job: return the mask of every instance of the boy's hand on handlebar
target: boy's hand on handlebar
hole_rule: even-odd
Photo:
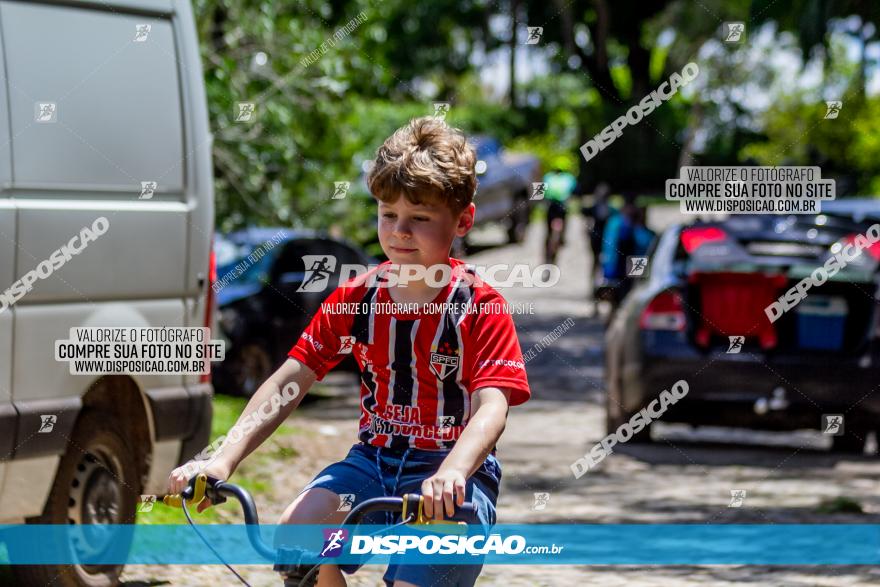
[[[464,503],[465,497],[466,480],[464,475],[459,471],[451,469],[441,469],[423,481],[421,488],[424,499],[424,512],[427,517],[439,520],[444,520],[444,511],[450,519],[454,514],[456,505],[460,506]]]
[[[203,468],[197,464],[193,466],[192,462],[178,467],[172,471],[169,477],[167,494],[180,494],[187,486],[191,478],[187,476],[188,472],[192,477],[202,473],[226,482],[231,475],[231,470],[226,464],[220,461],[216,461]],[[199,504],[196,511],[200,513],[212,505],[211,501],[205,497]]]

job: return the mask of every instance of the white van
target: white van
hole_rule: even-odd
[[[26,1],[0,0],[0,181],[0,397],[0,523],[133,523],[140,494],[163,494],[169,471],[206,447],[210,430],[212,389],[208,375],[71,375],[67,362],[55,360],[55,341],[68,338],[71,327],[211,327],[214,312],[211,292],[213,215],[212,144],[195,24],[188,0]],[[95,586],[116,584],[122,567],[13,567],[17,585]],[[81,235],[86,228],[99,233],[90,243]],[[75,255],[56,252],[72,243]],[[11,560],[15,560],[15,544],[6,544]]]

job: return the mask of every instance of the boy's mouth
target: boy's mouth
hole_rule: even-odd
[[[390,247],[394,252],[401,253],[411,253],[416,251],[418,249],[412,248],[404,248],[392,246]]]

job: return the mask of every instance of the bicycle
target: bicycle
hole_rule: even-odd
[[[554,201],[550,201],[547,210],[547,233],[545,241],[544,260],[545,264],[555,264],[556,258],[559,250],[562,244],[564,234],[566,209],[564,203]]]
[[[608,306],[608,312],[604,319],[604,326],[607,328],[613,320],[620,306],[632,287],[632,279],[627,278],[621,279],[610,279],[602,278],[602,280],[596,284],[594,291],[594,299],[597,304],[600,302],[607,302]]]
[[[564,225],[564,220],[560,218],[555,218],[551,221],[549,233],[546,239],[544,260],[545,264],[554,264],[561,244]]]
[[[235,484],[220,480],[202,473],[191,478],[187,487],[179,494],[166,495],[163,499],[165,505],[182,508],[188,522],[206,545],[229,570],[246,586],[251,587],[219,554],[198,530],[187,508],[187,504],[197,504],[207,497],[213,505],[224,504],[229,496],[234,498],[242,505],[248,539],[257,553],[269,560],[276,562],[274,570],[286,573],[285,586],[312,587],[315,583],[320,563],[307,564],[292,562],[279,563],[280,560],[290,561],[303,559],[309,552],[295,548],[281,548],[277,550],[265,543],[260,533],[258,512],[253,498],[247,490]],[[401,497],[384,497],[369,499],[352,508],[340,526],[358,525],[365,515],[374,512],[385,512],[400,513],[402,521],[393,525],[449,525],[445,530],[457,533],[467,532],[466,522],[426,518],[424,511],[424,497],[419,494],[406,494]],[[459,512],[476,514],[477,508],[472,502],[465,502],[455,508]]]

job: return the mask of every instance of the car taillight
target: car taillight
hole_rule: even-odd
[[[880,241],[878,241],[873,244],[871,244],[865,249],[875,261],[880,261]],[[842,245],[846,245],[854,243],[857,235],[851,234],[843,238],[840,242]]]
[[[727,238],[726,232],[719,228],[711,227],[695,227],[684,229],[680,235],[681,242],[687,253],[691,253],[702,245],[708,242],[723,240]]]
[[[214,309],[215,296],[213,286],[217,279],[216,260],[213,244],[213,239],[212,237],[209,259],[206,295],[206,307],[204,319],[204,327],[208,328],[212,328],[212,317]],[[199,379],[200,383],[209,383],[211,380],[210,372],[200,375]],[[210,335],[208,338],[212,338]]]
[[[683,331],[685,327],[686,320],[683,308],[683,302],[679,292],[668,290],[659,294],[649,302],[641,314],[639,323],[641,328],[645,330]]]

